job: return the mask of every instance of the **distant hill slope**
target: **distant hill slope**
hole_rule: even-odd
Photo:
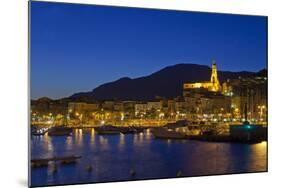
[[[176,64],[178,65],[169,66],[158,71],[148,76],[133,79],[126,77],[117,80],[112,82],[103,84],[99,86],[91,91],[87,92],[77,93],[69,97],[72,99],[83,98],[90,98],[96,100],[109,100],[113,99],[120,100],[149,100],[155,98],[155,96],[160,96],[170,98],[182,95],[183,87],[184,82],[195,82],[206,81],[210,80],[211,71],[210,67],[204,65],[190,64]],[[218,73],[219,79],[221,83],[227,79],[234,79],[240,77],[247,77],[252,76],[258,74],[253,72],[247,72],[245,71],[241,72],[219,71]]]

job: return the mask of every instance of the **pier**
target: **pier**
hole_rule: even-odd
[[[71,156],[58,157],[42,158],[35,159],[31,159],[31,166],[34,167],[38,167],[47,166],[49,162],[55,162],[59,161],[64,164],[75,163],[77,159],[79,159],[82,157],[80,156],[71,155]]]

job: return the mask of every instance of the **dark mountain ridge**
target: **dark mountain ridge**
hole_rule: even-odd
[[[167,98],[171,98],[182,95],[183,88],[183,84],[187,82],[196,82],[209,81],[211,73],[211,68],[205,65],[189,64],[176,64],[178,65],[169,66],[162,69],[150,75],[133,79],[126,77],[121,78],[115,81],[103,84],[88,92],[77,93],[69,97],[71,99],[76,100],[80,98],[85,98],[95,100],[149,100],[153,99],[157,96],[159,96]],[[241,77],[251,77],[268,72],[264,69],[257,73],[255,72],[242,71],[240,72],[222,71],[218,71],[218,76],[221,83],[229,79],[235,79]]]

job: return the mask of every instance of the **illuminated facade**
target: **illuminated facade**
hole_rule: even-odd
[[[185,83],[184,85],[184,89],[194,89],[203,88],[208,90],[209,91],[216,92],[220,91],[221,88],[220,83],[218,78],[217,69],[215,61],[213,61],[212,67],[212,71],[210,81],[204,82],[189,83]]]
[[[267,77],[263,76],[257,76],[259,77],[242,78],[234,79],[230,79],[223,83],[222,92],[223,95],[231,97],[231,107],[235,113],[239,114],[244,116],[243,112],[246,104],[248,113],[247,115],[249,119],[259,119],[263,121],[267,119]]]

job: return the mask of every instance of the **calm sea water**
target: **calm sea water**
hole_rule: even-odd
[[[183,176],[192,176],[231,173],[254,172],[267,171],[267,143],[263,142],[258,144],[216,143],[185,140],[161,140],[153,138],[153,135],[148,131],[139,134],[117,135],[97,135],[93,129],[74,129],[72,136],[50,137],[48,135],[40,136],[32,136],[31,145],[31,158],[43,158],[56,156],[77,155],[83,156],[77,163],[64,165],[57,163],[57,172],[53,172],[52,163],[48,167],[32,168],[31,173],[31,182],[32,186],[82,183],[132,180],[143,179],[177,177],[177,173]],[[88,165],[92,165],[92,171],[87,170]],[[135,172],[134,176],[129,172],[133,170]]]

